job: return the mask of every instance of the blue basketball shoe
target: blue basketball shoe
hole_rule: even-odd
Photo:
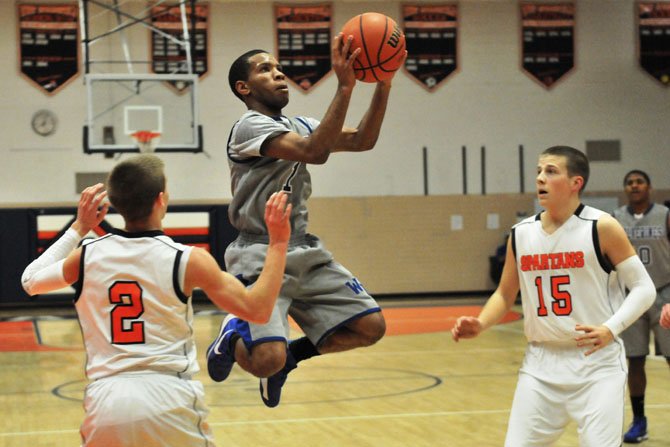
[[[261,378],[259,386],[260,393],[264,404],[268,407],[274,408],[279,404],[281,397],[281,391],[284,384],[290,371],[297,368],[297,363],[290,350],[287,349],[286,363],[282,369],[273,375],[267,378]]]
[[[221,324],[221,328],[218,336],[208,348],[207,353],[207,367],[209,375],[215,382],[220,382],[226,379],[230,373],[235,361],[234,352],[230,352],[230,340],[232,336],[236,334],[236,329],[239,319],[232,314],[228,314]]]
[[[647,424],[647,420],[644,416],[642,417],[635,417],[628,430],[624,436],[624,443],[640,443],[643,441],[648,439]]]

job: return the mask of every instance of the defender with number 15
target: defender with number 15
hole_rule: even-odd
[[[500,284],[477,317],[460,317],[452,331],[454,340],[475,337],[499,321],[513,305],[520,290],[528,345],[519,376],[509,421],[505,446],[551,446],[561,435],[571,419],[577,422],[581,447],[618,447],[622,444],[626,375],[625,350],[618,334],[635,321],[653,303],[655,288],[619,223],[607,213],[582,204],[579,197],[589,178],[589,163],[584,154],[569,146],[554,146],[540,154],[536,182],[537,196],[543,211],[515,225],[509,238],[505,263]],[[623,284],[630,291],[625,300]]]

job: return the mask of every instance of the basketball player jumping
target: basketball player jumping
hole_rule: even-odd
[[[538,201],[545,210],[515,225],[508,241],[506,259],[500,284],[477,317],[460,317],[452,331],[454,340],[475,337],[499,321],[513,305],[520,289],[528,345],[519,376],[509,420],[505,446],[549,446],[558,439],[571,418],[577,422],[581,447],[618,447],[622,444],[626,375],[625,351],[619,334],[636,320],[652,303],[655,297],[654,285],[621,226],[608,214],[580,203],[580,195],[588,181],[590,164],[582,152],[569,147],[557,146],[546,150],[540,155],[536,183]],[[624,302],[623,284],[629,291]]]
[[[331,62],[338,81],[336,93],[322,120],[304,117],[288,118],[281,113],[289,101],[287,80],[276,58],[264,50],[252,50],[238,57],[229,70],[229,84],[234,94],[249,108],[232,128],[227,147],[233,195],[229,210],[230,221],[240,233],[238,238],[227,248],[225,256],[227,270],[249,284],[256,282],[264,259],[268,235],[262,219],[262,205],[273,191],[285,190],[293,207],[291,221],[293,232],[289,246],[283,286],[269,323],[260,325],[229,315],[222,322],[220,333],[208,349],[208,371],[213,380],[222,381],[228,376],[235,361],[245,370],[260,378],[260,392],[263,402],[270,407],[278,406],[282,387],[289,373],[301,361],[316,355],[342,351],[374,344],[385,334],[385,322],[378,305],[353,275],[335,260],[317,237],[307,232],[307,200],[311,194],[311,180],[306,164],[324,164],[332,152],[343,151],[359,152],[372,149],[378,138],[391,88],[391,79],[377,83],[369,109],[356,129],[343,127],[356,79],[352,65],[360,50],[348,54],[352,39],[339,34],[334,38],[331,48]],[[288,317],[289,313],[306,335],[287,344],[289,333]]]
[[[205,420],[208,413],[201,382],[190,379],[198,370],[192,324],[193,312],[190,296],[195,287],[201,288],[216,305],[259,323],[269,320],[281,285],[290,233],[289,216],[291,209],[285,193],[272,194],[262,207],[269,236],[264,267],[254,286],[248,289],[226,272],[222,272],[214,258],[205,250],[179,244],[163,234],[161,222],[166,213],[168,197],[162,160],[153,155],[139,155],[116,165],[108,178],[109,200],[125,220],[125,228],[84,243],[81,248],[76,248],[83,237],[104,219],[109,205],[100,206],[107,194],[102,183],[85,189],[80,198],[76,220],[63,236],[25,269],[22,280],[25,290],[31,295],[44,293],[76,283],[75,305],[82,331],[87,356],[86,375],[92,382],[86,387],[84,402],[86,416],[80,430],[83,446],[118,447],[214,446],[210,427]]]

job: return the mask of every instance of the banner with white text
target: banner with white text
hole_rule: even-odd
[[[307,92],[324,78],[331,70],[330,52],[332,20],[332,9],[330,4],[315,4],[307,6],[283,5],[275,5],[275,26],[277,51],[276,55],[286,77],[303,91]]]
[[[458,70],[458,8],[456,4],[415,4],[402,6],[403,25],[408,55],[404,69],[412,78],[429,91],[436,89],[441,83]]]
[[[662,84],[666,86],[670,85],[670,2],[638,2],[638,51],[639,63],[643,69]]]
[[[575,7],[573,3],[548,4],[521,2],[522,69],[535,80],[548,89],[553,87],[564,76],[574,68],[575,52],[574,32],[575,26]]]
[[[19,55],[20,73],[47,94],[53,94],[78,75],[79,71],[79,24],[78,15],[79,7],[75,4],[18,4],[19,37]]]

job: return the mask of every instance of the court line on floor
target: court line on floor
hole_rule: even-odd
[[[309,422],[332,421],[358,420],[379,419],[389,419],[413,417],[428,417],[462,415],[493,414],[508,413],[510,410],[479,410],[477,411],[461,411],[445,412],[423,413],[403,413],[380,415],[340,416],[317,417],[307,418],[274,419],[262,420],[246,420],[242,421],[208,422],[210,426],[256,425],[264,424],[303,423]],[[34,431],[20,432],[0,433],[0,437],[22,436],[43,435],[63,434],[79,432],[79,429],[71,429],[69,430],[56,430]]]
[[[338,357],[350,356],[354,357],[383,356],[406,356],[409,354],[420,354],[433,355],[437,354],[470,355],[474,353],[490,353],[516,351],[523,352],[527,349],[525,345],[521,346],[512,346],[496,348],[477,348],[467,349],[466,351],[453,348],[443,349],[417,350],[413,349],[386,351],[382,351],[383,347],[381,347],[375,351],[374,349],[357,352],[355,350],[337,353]]]
[[[210,422],[210,425],[215,426],[250,425],[257,425],[265,423],[272,424],[297,423],[313,422],[359,420],[388,419],[426,417],[437,417],[460,416],[476,415],[499,414],[505,414],[509,413],[510,409],[498,409],[496,410],[480,410],[458,411],[427,412],[415,413],[401,413],[374,415],[346,416],[336,416],[305,418],[298,418],[263,420],[230,421],[220,422]],[[670,404],[655,404],[651,405],[647,404],[645,408],[650,409],[654,408],[659,409],[670,409]]]
[[[436,412],[406,413],[399,413],[375,415],[343,416],[314,417],[308,418],[296,418],[256,420],[213,422],[209,422],[209,425],[218,427],[227,426],[297,423],[335,421],[386,419],[408,418],[415,417],[436,417],[459,416],[475,415],[498,414],[504,414],[509,413],[510,409],[497,409],[493,410],[448,411]],[[64,430],[52,430],[0,433],[0,437],[44,435],[61,434],[78,433],[80,429],[68,429]],[[646,409],[670,409],[670,403],[665,404],[646,404]]]

